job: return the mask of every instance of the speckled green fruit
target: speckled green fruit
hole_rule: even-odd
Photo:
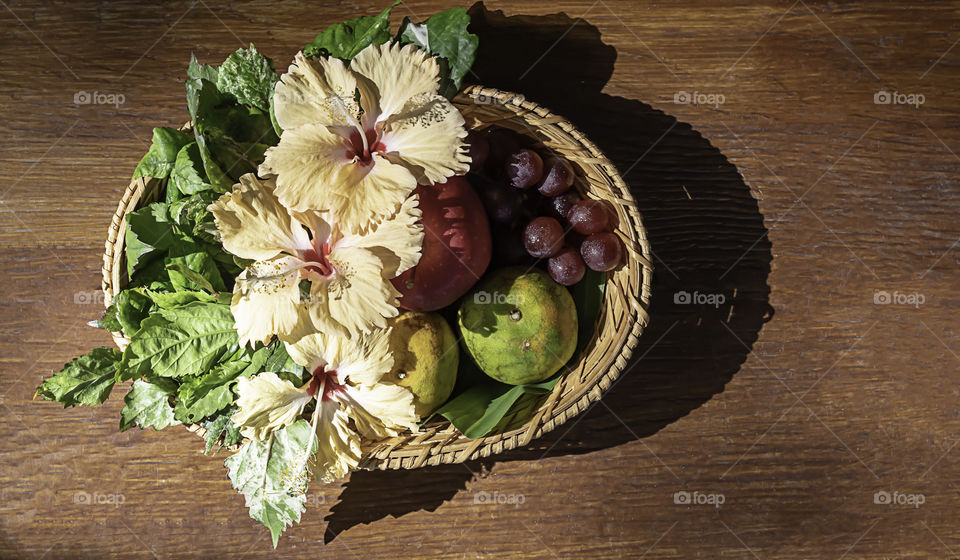
[[[394,357],[394,367],[384,379],[409,388],[413,392],[416,413],[423,419],[448,399],[455,385],[459,361],[459,349],[453,331],[444,318],[435,313],[407,312],[390,321],[391,328],[390,347]]]
[[[576,346],[578,328],[575,304],[568,290],[554,281],[542,270],[523,267],[509,267],[493,272],[474,291],[466,296],[459,310],[458,321],[465,348],[481,370],[494,379],[513,385],[539,382],[553,375],[572,357]]]

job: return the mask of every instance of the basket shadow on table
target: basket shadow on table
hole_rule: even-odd
[[[638,202],[653,250],[655,272],[650,324],[645,331],[627,369],[600,403],[524,448],[479,461],[404,471],[355,472],[328,515],[327,541],[354,525],[420,510],[433,511],[465,487],[474,475],[504,461],[532,461],[547,457],[585,453],[626,444],[654,433],[692,412],[721,391],[743,364],[764,323],[772,317],[767,281],[771,260],[771,246],[757,202],[734,165],[689,125],[640,101],[603,94],[602,89],[612,74],[618,51],[602,42],[598,28],[564,14],[508,17],[477,4],[471,7],[472,31],[480,36],[481,50],[470,81],[519,93],[570,119],[614,161]],[[644,57],[644,72],[667,73],[654,58]],[[649,96],[672,101],[674,91],[651,91]],[[642,76],[619,77],[619,81],[640,80]]]

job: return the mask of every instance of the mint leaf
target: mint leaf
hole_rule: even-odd
[[[345,22],[332,25],[317,35],[315,39],[305,46],[303,50],[304,54],[309,57],[324,56],[332,56],[348,62],[369,44],[381,44],[391,40],[389,21],[389,16],[392,8],[400,4],[398,0],[376,16],[362,16]]]
[[[258,52],[252,43],[249,49],[239,49],[230,55],[220,67],[216,83],[219,90],[232,95],[242,104],[254,106],[264,111],[268,111],[275,84],[279,79],[271,60]]]
[[[121,355],[116,349],[103,347],[92,350],[89,354],[77,358],[66,364],[61,371],[44,380],[37,389],[37,394],[45,399],[62,403],[65,408],[80,405],[94,405],[103,403],[108,397],[114,385],[116,372]]]
[[[203,163],[197,142],[191,142],[183,147],[178,153],[173,167],[170,174],[170,179],[167,187],[169,191],[172,187],[184,195],[190,195],[209,190],[214,189],[213,185],[205,181],[205,176],[200,173],[204,172]]]
[[[204,375],[187,379],[179,386],[175,417],[180,421],[186,423],[195,423],[214,414],[230,405],[234,399],[231,388],[234,382],[247,367],[248,363],[244,361],[233,361],[221,365]]]
[[[405,18],[399,30],[398,37],[401,42],[414,44],[441,58],[446,62],[440,82],[440,93],[451,99],[459,92],[464,77],[475,61],[479,40],[477,36],[468,32],[467,28],[470,23],[470,18],[464,7],[454,7],[435,14],[422,23],[412,24],[409,18]]]
[[[163,127],[153,128],[152,144],[147,153],[143,157],[134,172],[133,178],[146,177],[152,177],[163,179],[168,177],[175,161],[178,153],[182,147],[193,140],[191,135],[171,128]]]
[[[247,441],[236,454],[226,459],[225,464],[233,487],[245,496],[251,518],[261,522],[270,530],[275,548],[280,535],[287,526],[299,521],[305,506],[305,494],[309,482],[308,459],[316,452],[317,442],[310,425],[303,419],[273,432],[270,437],[262,441]]]
[[[133,336],[123,355],[119,381],[151,374],[163,377],[180,377],[199,374],[208,370],[223,356],[236,348],[238,338],[234,326],[234,320],[228,305],[194,302],[182,307],[158,310],[142,322],[140,330]]]
[[[219,412],[207,419],[201,424],[206,432],[205,437],[206,445],[205,450],[205,454],[210,454],[216,446],[218,452],[221,448],[231,446],[241,441],[242,437],[238,429],[233,423],[231,417],[236,411],[236,407],[230,407]]]
[[[151,428],[158,430],[181,423],[174,418],[174,412],[168,400],[176,393],[176,383],[169,379],[159,378],[148,381],[142,380],[136,380],[123,400],[125,404],[121,411],[120,430],[124,431],[135,425],[142,429]]]

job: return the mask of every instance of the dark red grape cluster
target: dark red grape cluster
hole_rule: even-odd
[[[560,157],[543,157],[534,150],[524,146],[523,138],[510,130],[493,127],[482,131],[470,131],[467,138],[472,159],[469,178],[480,196],[492,224],[494,259],[498,265],[520,264],[535,259],[545,259],[548,272],[555,281],[566,286],[574,285],[582,279],[587,267],[596,271],[609,271],[622,264],[624,253],[623,243],[613,231],[618,223],[616,213],[608,203],[599,200],[583,199],[572,188],[576,174],[570,162]]]

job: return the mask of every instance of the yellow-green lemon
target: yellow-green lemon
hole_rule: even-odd
[[[455,385],[459,360],[459,349],[452,330],[443,317],[435,313],[406,312],[391,321],[390,347],[394,357],[394,366],[390,373],[385,376],[385,380],[410,388],[413,393],[416,413],[423,419],[448,399]]]

